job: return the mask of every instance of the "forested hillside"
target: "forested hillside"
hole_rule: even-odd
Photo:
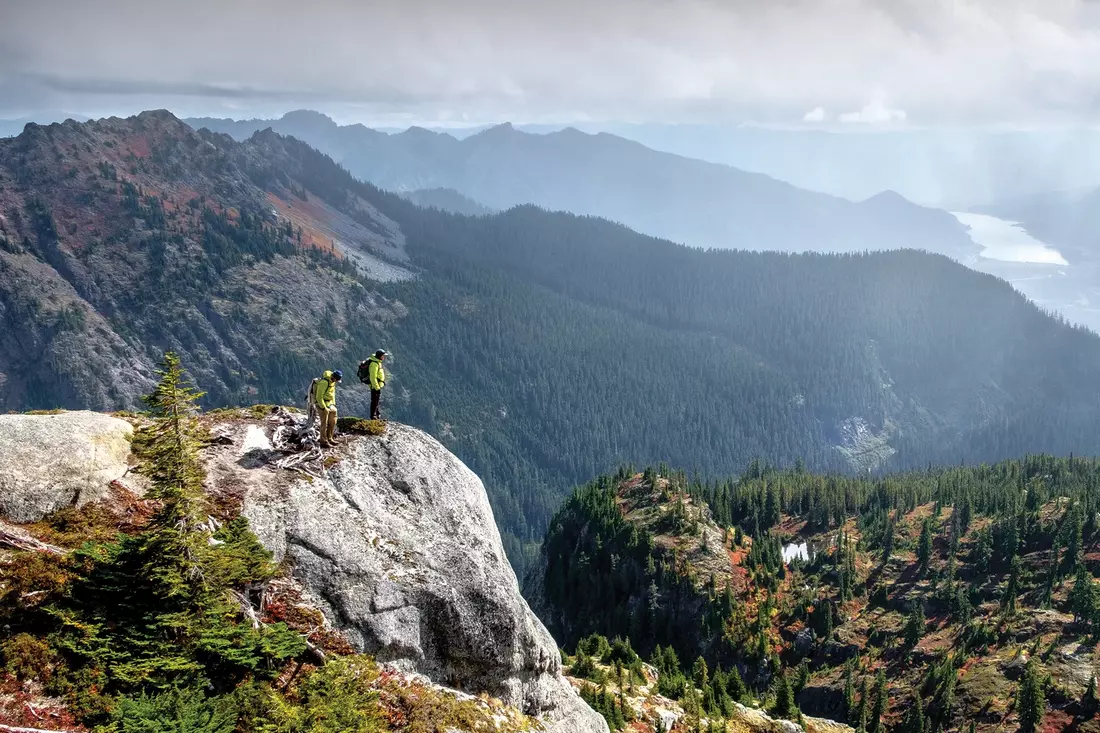
[[[834,252],[915,248],[944,253],[960,258],[978,251],[958,221],[947,212],[920,207],[892,192],[873,196],[859,203],[798,188],[769,176],[661,152],[610,134],[589,135],[572,128],[545,134],[530,134],[505,123],[460,140],[449,135],[414,127],[392,136],[360,125],[340,126],[320,113],[298,110],[276,120],[189,119],[192,126],[229,134],[241,140],[265,128],[300,139],[328,154],[357,177],[392,191],[408,191],[442,187],[452,189],[487,207],[502,209],[524,204],[617,220],[640,232],[700,247],[735,249]]]
[[[1095,643],[1100,627],[1098,596],[1100,464],[1091,460],[1037,456],[990,466],[935,469],[873,478],[815,474],[803,470],[777,471],[757,465],[736,479],[700,481],[664,467],[636,473],[628,468],[577,489],[553,519],[544,543],[543,564],[527,590],[557,639],[576,654],[574,674],[595,676],[592,634],[621,639],[662,671],[662,692],[708,714],[722,714],[731,700],[760,699],[796,718],[788,700],[793,697],[804,713],[834,718],[866,731],[1003,730],[1099,730]]]
[[[1094,455],[1100,443],[1100,338],[1046,316],[1001,281],[969,271],[946,258],[910,251],[834,256],[697,250],[640,235],[607,221],[522,207],[491,216],[466,217],[420,206],[357,180],[315,149],[267,130],[241,143],[223,135],[195,131],[161,111],[133,118],[37,127],[0,144],[0,373],[0,407],[11,410],[58,407],[129,408],[149,385],[152,363],[165,349],[180,352],[216,403],[300,402],[311,377],[337,365],[350,376],[359,360],[379,346],[392,352],[384,412],[437,434],[485,480],[510,553],[521,573],[567,488],[620,462],[668,461],[710,476],[736,474],[754,459],[826,470],[861,470],[997,459],[1033,450]],[[364,412],[367,392],[350,379],[338,391],[343,413]]]

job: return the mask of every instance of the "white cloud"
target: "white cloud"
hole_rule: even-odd
[[[508,0],[324,0],[189,0],[186,13],[174,5],[144,0],[0,0],[0,116],[29,105],[92,112],[132,111],[135,107],[166,106],[191,113],[313,107],[346,119],[409,115],[425,120],[446,114],[476,121],[596,119],[686,121],[744,120],[797,122],[811,109],[848,110],[851,121],[896,121],[903,109],[912,124],[983,121],[1022,123],[1056,117],[1080,122],[1100,120],[1100,3],[1089,0],[564,0],[551,3]],[[864,105],[879,95],[891,105]]]
[[[887,108],[881,100],[875,100],[868,104],[858,111],[840,114],[838,119],[843,123],[876,124],[883,124],[893,122],[901,122],[906,120],[907,114],[904,110]]]
[[[803,121],[806,122],[812,123],[825,121],[827,116],[825,109],[819,106],[808,112],[803,117]]]

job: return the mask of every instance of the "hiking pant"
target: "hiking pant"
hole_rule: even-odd
[[[381,390],[371,390],[371,397],[370,420],[380,420],[380,400]]]
[[[317,408],[320,419],[320,440],[322,443],[327,442],[332,442],[336,426],[337,416],[337,411],[336,407],[326,408],[319,406]]]

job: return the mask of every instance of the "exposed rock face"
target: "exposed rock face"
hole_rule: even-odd
[[[111,481],[122,478],[127,472],[133,428],[128,422],[111,416],[89,412],[72,412],[53,415],[0,415],[0,515],[18,523],[36,521],[56,510],[69,505],[81,505],[105,497]]]
[[[853,729],[846,725],[827,720],[803,716],[802,725],[788,720],[775,719],[760,710],[747,707],[735,702],[735,710],[730,723],[730,730],[736,733],[804,733],[854,733]]]
[[[342,458],[323,479],[298,479],[278,488],[275,481],[261,484],[271,490],[247,491],[243,509],[261,540],[281,558],[289,557],[299,580],[317,596],[331,619],[362,649],[403,669],[424,673],[436,682],[470,691],[485,691],[546,720],[553,732],[582,733],[607,731],[606,722],[583,703],[562,676],[558,646],[521,597],[513,570],[507,562],[482,482],[460,461],[426,433],[391,423],[384,437],[355,439],[341,450]],[[256,482],[242,475],[244,485],[256,486]],[[244,472],[272,470],[264,466]]]

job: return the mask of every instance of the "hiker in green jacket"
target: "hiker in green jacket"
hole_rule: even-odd
[[[380,420],[380,396],[385,384],[386,377],[383,363],[387,355],[387,351],[379,349],[367,362],[368,381],[371,391],[371,399],[370,420]]]
[[[313,395],[313,400],[320,419],[320,446],[329,448],[335,444],[335,431],[337,418],[336,399],[335,401],[336,386],[342,379],[342,372],[338,370],[326,371],[316,383]]]

